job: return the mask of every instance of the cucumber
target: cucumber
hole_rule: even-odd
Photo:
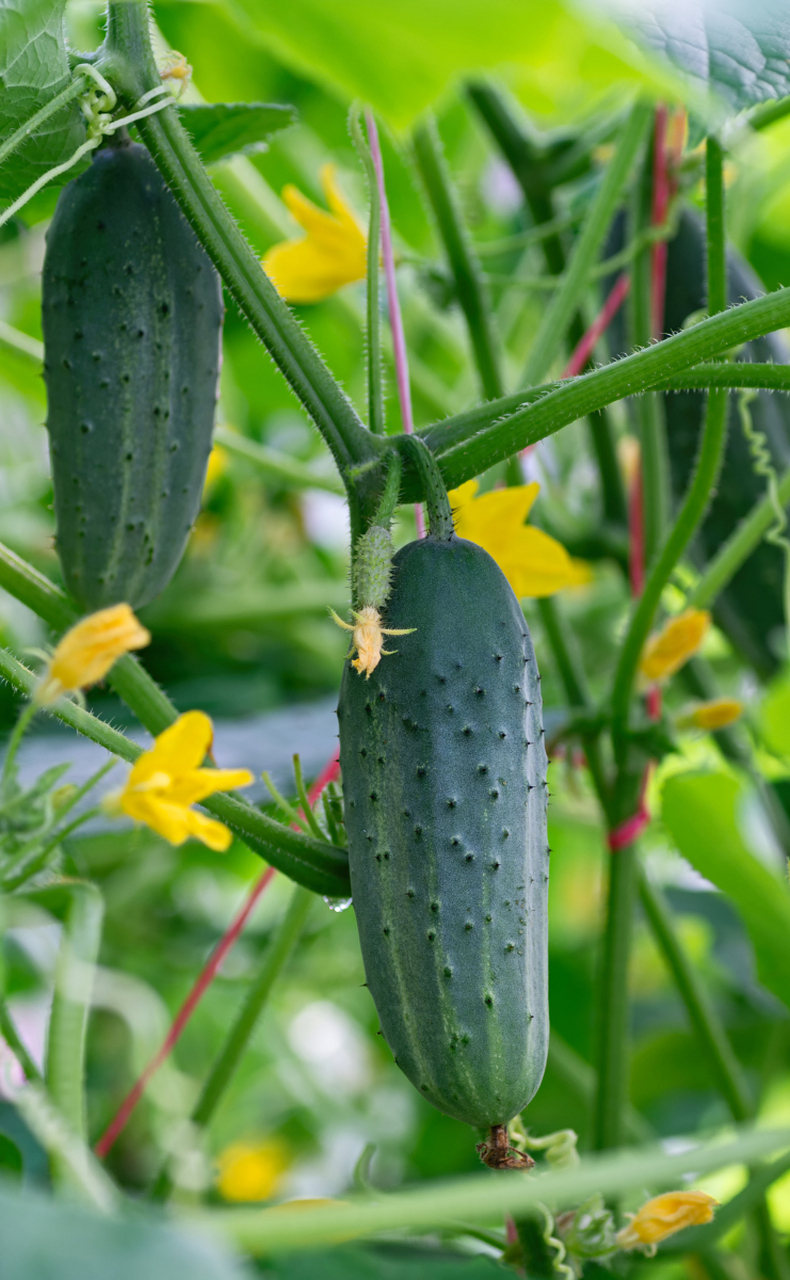
[[[59,555],[66,585],[78,604],[91,611],[124,600],[137,609],[162,591],[174,574],[199,507],[211,442],[218,383],[223,306],[219,278],[145,148],[127,141],[95,151],[92,167],[62,190],[48,234],[43,273],[43,322],[49,434]]]
[[[340,752],[352,891],[367,981],[385,1038],[399,1066],[427,1101],[448,1115],[480,1128],[503,1125],[526,1106],[538,1088],[544,1071],[548,1044],[546,770],[539,677],[530,636],[517,600],[495,561],[475,543],[433,534],[397,552],[385,626],[394,629],[413,628],[364,680],[346,661],[339,703]]]
[[[761,677],[768,678],[779,668],[781,657],[781,633],[784,623],[783,588],[783,552],[764,540],[736,573],[713,605],[714,619],[741,654]],[[736,393],[729,396],[728,437],[725,458],[717,490],[694,544],[693,556],[702,568],[766,491],[766,479],[755,474],[752,457],[740,423]],[[668,249],[665,332],[679,331],[689,314],[705,306],[705,229],[700,216],[686,209]],[[683,392],[664,396],[673,499],[678,506],[685,494],[698,450],[704,413],[705,393]],[[790,466],[790,400],[782,394],[761,390],[750,404],[753,427],[765,435],[768,450],[779,473]],[[765,290],[751,268],[733,248],[728,249],[728,302],[732,304],[761,295]],[[787,363],[790,357],[786,342],[776,333],[747,343],[735,358],[740,360]]]
[[[744,659],[763,679],[774,675],[781,662],[781,633],[784,622],[783,591],[783,555],[779,548],[763,540],[712,604],[715,621]],[[729,396],[728,436],[724,462],[715,495],[691,549],[691,558],[702,569],[765,492],[766,480],[755,474],[753,460],[741,426],[736,393]],[[664,333],[679,332],[688,317],[706,306],[705,226],[697,212],[683,209],[675,236],[668,243]],[[686,492],[698,451],[705,406],[705,392],[663,393],[673,503],[677,510]],[[768,451],[779,473],[790,466],[790,397],[762,389],[749,404],[754,428],[764,434]],[[765,290],[747,262],[730,246],[727,253],[728,299],[730,304],[760,296]],[[786,342],[776,332],[746,344],[735,354],[738,360],[787,363],[790,357]],[[626,344],[622,313],[609,327],[611,353],[625,354]],[[621,214],[613,223],[605,253],[616,253],[624,244],[625,220]],[[613,282],[613,276],[603,284],[606,290]]]

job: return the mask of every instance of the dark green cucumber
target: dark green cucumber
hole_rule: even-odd
[[[716,621],[742,655],[762,677],[768,677],[778,669],[782,653],[784,553],[777,547],[763,541],[737,572],[712,607]],[[728,435],[725,459],[717,489],[692,551],[700,567],[705,565],[765,492],[767,480],[755,473],[753,461],[739,419],[737,395],[730,395]],[[705,229],[700,217],[687,209],[681,217],[677,233],[668,247],[665,331],[678,331],[690,313],[705,306]],[[677,505],[681,502],[690,479],[699,446],[705,401],[702,391],[666,394],[665,407],[673,495]],[[749,406],[754,428],[765,435],[767,449],[779,473],[790,466],[790,400],[782,394],[761,389]],[[759,296],[765,290],[749,266],[732,247],[728,251],[728,299],[730,304]],[[786,363],[790,357],[786,342],[775,333],[746,344],[735,356],[739,360]]]
[[[532,644],[520,607],[496,563],[479,546],[455,537],[429,537],[404,547],[395,557],[393,587],[386,613],[386,627],[417,629],[391,642],[393,650],[365,680],[346,662],[338,712],[352,891],[368,985],[394,1059],[423,1096],[441,1110],[476,1127],[505,1123],[524,1108],[538,1088],[544,1071],[548,1043],[546,771],[539,678]]]
[[[781,662],[783,617],[783,554],[779,548],[763,540],[712,604],[715,620],[739,652],[761,677],[770,677]],[[741,426],[736,393],[729,397],[728,436],[725,457],[717,488],[690,553],[700,568],[704,567],[766,491],[766,479],[755,473],[753,460]],[[691,209],[683,209],[675,236],[668,243],[664,333],[678,332],[690,315],[706,307],[705,227],[701,216]],[[663,395],[673,500],[676,510],[684,498],[698,453],[705,405],[705,392],[690,391]],[[761,389],[749,406],[754,428],[765,435],[767,451],[779,473],[790,466],[790,398],[780,393]],[[765,290],[747,262],[730,246],[727,253],[728,301],[732,304],[759,296]],[[785,339],[774,333],[745,344],[735,355],[738,360],[787,363],[790,356]],[[623,318],[620,314],[609,328],[611,352],[625,353],[626,347]],[[605,253],[614,253],[624,246],[625,219],[621,216],[614,222]]]
[[[220,280],[145,148],[128,142],[97,150],[90,169],[62,190],[48,235],[43,274],[43,320],[49,429],[59,556],[68,589],[83,608],[94,609],[124,600],[139,608],[166,587],[177,566],[199,507],[211,443],[220,363],[222,308]]]

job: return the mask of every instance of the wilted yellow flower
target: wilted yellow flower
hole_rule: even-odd
[[[656,1245],[671,1235],[689,1226],[706,1224],[713,1219],[713,1209],[719,1203],[705,1192],[691,1190],[665,1193],[649,1200],[617,1235],[616,1242],[621,1249],[628,1250],[642,1247],[654,1252]]]
[[[364,606],[360,611],[352,610],[354,624],[345,623],[331,607],[329,612],[338,626],[353,633],[351,653],[357,651],[357,657],[351,664],[361,675],[364,671],[367,680],[380,661],[382,656],[390,656],[394,651],[383,650],[383,637],[411,634],[415,628],[403,629],[391,629],[382,627],[379,611],[374,606]]]
[[[479,481],[472,480],[452,491],[449,496],[454,512],[457,535],[479,544],[495,559],[518,598],[548,596],[566,586],[579,583],[579,561],[573,561],[559,542],[542,531],[524,523],[541,488],[537,482],[495,490],[475,498]]]
[[[303,303],[318,301],[330,295],[344,285],[365,278],[367,245],[366,236],[343,197],[335,179],[336,167],[327,163],[321,169],[321,181],[331,213],[317,207],[294,186],[290,184],[283,189],[282,197],[291,214],[307,233],[302,239],[280,242],[269,250],[263,262],[263,267],[282,296],[289,301]]]
[[[699,704],[678,717],[677,724],[679,728],[696,728],[708,731],[718,730],[731,724],[739,718],[743,711],[743,705],[738,699],[727,697],[720,697]]]
[[[65,634],[56,647],[46,671],[34,693],[34,701],[41,706],[52,705],[65,693],[88,687],[104,677],[119,657],[128,652],[148,645],[151,639],[150,632],[140,624],[128,603],[121,603],[86,616]]]
[[[699,648],[706,635],[711,623],[711,614],[705,610],[688,609],[668,621],[661,630],[647,641],[640,660],[640,671],[651,682],[672,676]]]
[[[231,831],[221,823],[202,815],[190,806],[216,792],[250,784],[254,778],[247,769],[231,770],[199,768],[212,744],[213,728],[210,718],[201,711],[191,711],[180,716],[177,721],[156,738],[153,748],[140,756],[133,766],[125,787],[118,799],[119,807],[129,816],[144,823],[174,845],[179,845],[192,835],[217,852],[227,850],[232,840]]]
[[[254,1202],[268,1200],[274,1194],[289,1163],[286,1149],[283,1144],[275,1140],[268,1140],[255,1144],[237,1142],[228,1146],[217,1158],[218,1171],[216,1186],[219,1193],[226,1200],[238,1202]]]

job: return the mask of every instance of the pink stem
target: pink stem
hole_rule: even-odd
[[[584,368],[591,356],[597,343],[622,305],[629,291],[630,285],[630,276],[624,272],[617,279],[597,316],[575,347],[561,376],[562,379],[578,376]]]
[[[242,907],[212,953],[178,1012],[160,1049],[142,1073],[122,1103],[117,1113],[96,1144],[94,1150],[99,1158],[105,1158],[124,1129],[151,1079],[169,1055],[180,1038],[198,1004],[214,980],[223,962],[242,932],[254,907],[276,873],[275,868],[269,867],[251,889]],[[312,805],[328,784],[339,776],[339,748],[317,778],[308,793],[308,799]]]
[[[395,369],[399,403],[404,432],[411,435],[414,430],[407,351],[397,287],[390,215],[386,191],[382,156],[377,128],[372,112],[368,110],[366,114],[366,123],[371,154],[376,174],[381,214],[381,246],[385,272],[390,323],[392,334]],[[421,504],[415,504],[415,515],[419,537],[425,536],[425,527]]]
[[[671,193],[671,189],[668,168],[667,137],[668,112],[663,104],[656,107],[654,133],[653,184],[651,219],[651,225],[655,227],[662,226],[666,219]],[[663,240],[653,245],[651,256],[651,333],[656,340],[663,333],[666,280],[667,242]]]

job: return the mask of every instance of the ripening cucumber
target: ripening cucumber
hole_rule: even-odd
[[[218,383],[223,306],[219,278],[145,148],[126,140],[96,151],[90,168],[62,190],[47,237],[43,276],[43,321],[49,430],[59,557],[68,589],[83,609],[95,609],[123,600],[139,608],[166,587],[178,564],[199,507],[211,442]]]
[[[481,1128],[506,1123],[532,1099],[544,1072],[548,1044],[546,770],[539,677],[529,631],[511,588],[493,559],[474,542],[432,535],[403,547],[396,555],[385,626],[416,630],[398,638],[367,680],[345,663],[339,706],[340,746],[352,892],[368,986],[394,1059],[423,1096],[446,1114]]]

